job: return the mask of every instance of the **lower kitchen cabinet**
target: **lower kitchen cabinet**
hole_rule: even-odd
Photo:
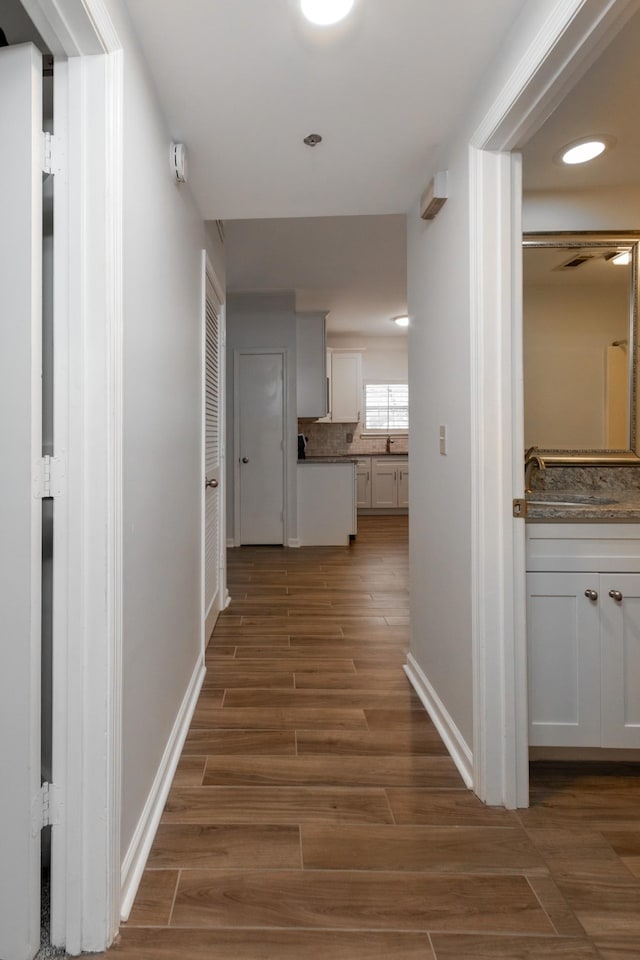
[[[364,457],[358,459],[356,463],[356,500],[357,508],[371,508],[372,503],[371,490],[371,457]]]
[[[298,463],[297,476],[298,508],[298,540],[300,546],[327,545],[348,545],[357,532],[357,518],[355,496],[355,477],[353,460],[342,463],[324,463],[307,460]]]
[[[561,568],[572,563],[580,570],[535,570],[527,574],[527,623],[529,710],[529,742],[533,746],[640,748],[640,548],[640,542],[624,536],[598,542],[597,527],[584,525],[558,525],[557,536],[550,536],[547,562]],[[531,565],[539,567],[543,559],[538,555]],[[543,539],[534,536],[538,552]],[[571,543],[575,549],[575,557],[571,558]],[[611,569],[622,565],[622,572]],[[636,566],[639,572],[628,572]]]
[[[371,507],[376,508],[391,508],[408,507],[408,481],[409,469],[408,460],[403,458],[372,458],[372,490]]]

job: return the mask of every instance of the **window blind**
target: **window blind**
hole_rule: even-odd
[[[397,430],[407,430],[409,421],[408,398],[408,383],[366,383],[365,388],[365,429],[386,431]]]

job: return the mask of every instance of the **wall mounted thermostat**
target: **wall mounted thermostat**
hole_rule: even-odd
[[[187,166],[186,149],[184,144],[172,142],[170,145],[170,155],[171,171],[174,178],[178,183],[186,182],[187,178]]]

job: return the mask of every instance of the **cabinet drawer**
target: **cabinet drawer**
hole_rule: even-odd
[[[527,545],[527,571],[619,572],[640,573],[640,526],[633,524],[571,524],[529,524],[526,529]]]

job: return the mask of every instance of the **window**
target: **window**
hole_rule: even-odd
[[[365,384],[365,430],[388,432],[407,432],[409,423],[408,412],[408,386],[407,382],[385,383],[371,382]]]

